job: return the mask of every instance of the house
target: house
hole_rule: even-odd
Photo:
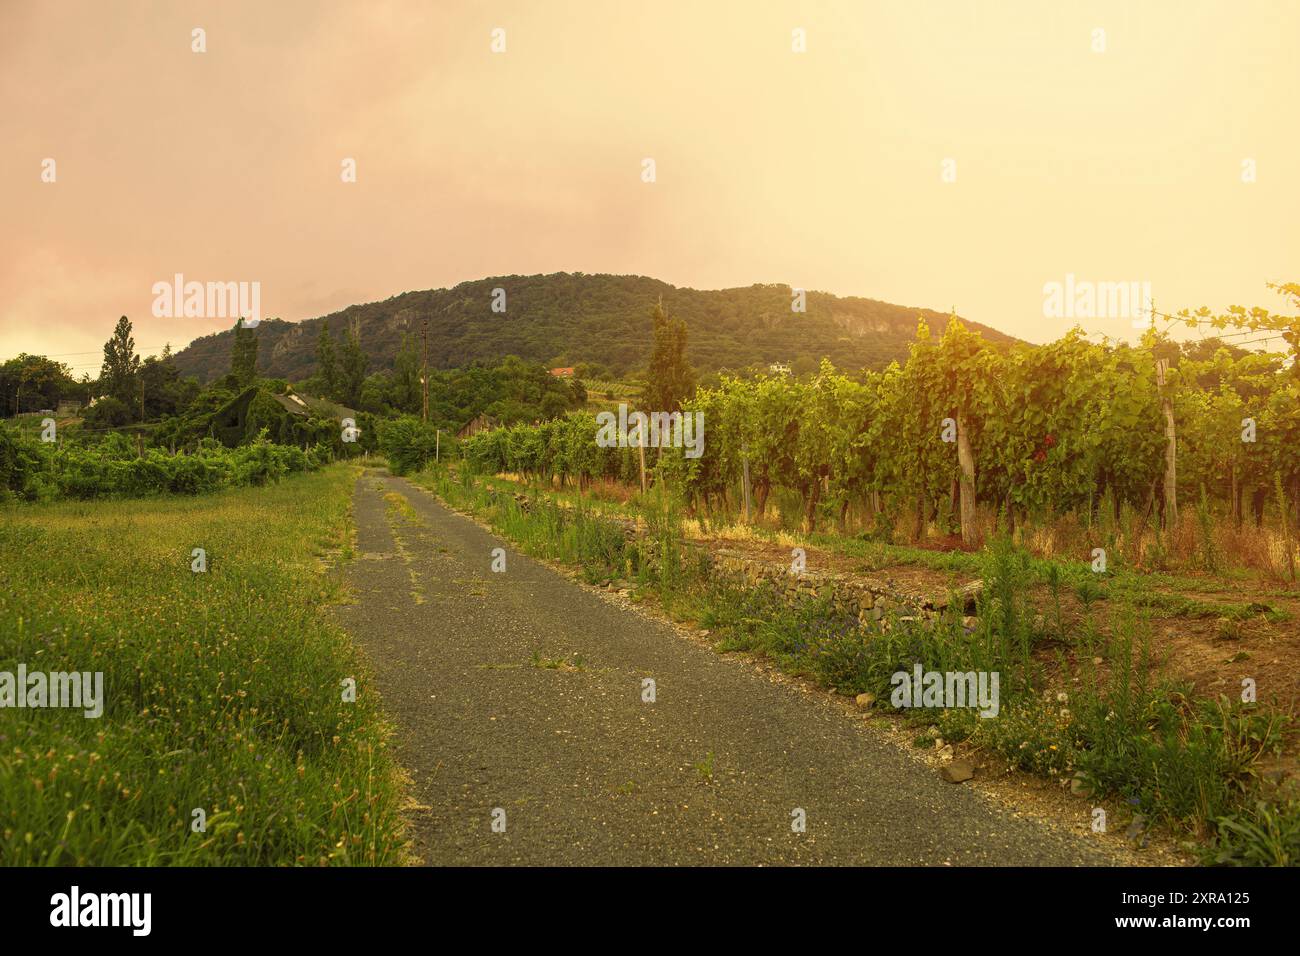
[[[207,423],[209,434],[228,447],[237,447],[244,439],[247,431],[249,407],[260,392],[259,386],[250,386],[208,416]]]
[[[297,430],[287,424],[293,420],[304,422],[312,418],[333,419],[340,422],[347,417],[355,421],[358,412],[329,401],[295,393],[273,394],[259,385],[251,385],[209,416],[206,423],[208,433],[229,447],[234,447],[251,438],[264,426],[270,429],[272,439],[285,443],[297,443]],[[287,412],[290,417],[282,417],[279,410]]]
[[[484,412],[474,418],[456,432],[457,439],[463,439],[482,432],[498,427],[499,422]]]
[[[791,369],[788,364],[780,363],[773,363],[769,365],[769,372],[772,374],[788,375],[791,373]]]
[[[286,394],[273,396],[276,402],[292,415],[303,418],[313,417],[334,419],[338,421],[348,418],[355,421],[359,413],[345,406],[327,400],[296,392],[290,392]]]
[[[560,378],[573,378],[575,373],[574,367],[557,367],[549,370],[551,375]]]

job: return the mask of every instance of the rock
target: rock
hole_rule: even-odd
[[[958,784],[973,778],[974,774],[973,766],[967,760],[955,760],[940,768],[940,775],[942,779],[950,783]]]
[[[1086,796],[1091,792],[1091,788],[1087,780],[1086,775],[1081,771],[1077,771],[1069,781],[1070,790],[1071,794],[1079,796]]]
[[[945,745],[944,739],[940,736],[935,738],[934,739],[934,747],[936,751],[942,750]]]
[[[946,744],[937,751],[940,761],[949,762],[954,759],[954,747],[950,744]]]
[[[865,710],[870,708],[876,699],[873,694],[864,692],[856,695],[855,702],[859,709]]]
[[[961,601],[964,613],[971,615],[977,613],[978,600],[981,595],[984,586],[982,581],[977,580],[961,588],[958,593],[959,600]]]
[[[1147,843],[1146,825],[1147,823],[1145,816],[1139,813],[1135,813],[1125,832],[1125,839],[1139,847],[1144,847]]]

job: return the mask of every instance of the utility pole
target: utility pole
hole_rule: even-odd
[[[145,417],[145,385],[143,375],[141,375],[140,390],[140,409],[141,421],[143,424]]]
[[[421,375],[422,397],[422,421],[428,422],[428,392],[427,369],[427,316],[422,323],[422,354]]]

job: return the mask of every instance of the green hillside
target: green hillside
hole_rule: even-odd
[[[919,314],[924,314],[938,333],[946,323],[946,314],[867,299],[808,292],[806,314],[792,313],[790,287],[774,284],[710,291],[676,287],[649,277],[557,273],[552,275],[489,277],[445,289],[403,293],[381,302],[356,305],[327,316],[293,323],[271,318],[258,325],[260,374],[300,381],[313,373],[320,322],[328,323],[331,336],[340,340],[351,322],[359,322],[362,346],[370,358],[369,372],[390,368],[405,333],[417,333],[428,319],[430,365],[434,368],[458,367],[477,361],[493,362],[510,353],[529,361],[567,365],[589,362],[605,366],[613,377],[623,377],[644,367],[650,347],[648,312],[661,296],[668,315],[686,320],[690,335],[689,358],[700,372],[776,363],[808,365],[828,356],[840,368],[877,367],[905,357]],[[231,330],[197,339],[174,358],[181,372],[207,382],[230,370]],[[992,341],[1012,341],[1009,337],[976,323],[966,323]],[[492,312],[493,289],[506,290],[506,313]]]

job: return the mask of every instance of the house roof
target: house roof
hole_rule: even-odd
[[[497,427],[498,423],[496,419],[486,413],[480,413],[460,428],[456,433],[458,438],[463,437],[472,430],[486,430]],[[476,426],[483,426],[477,429]]]
[[[316,416],[340,420],[344,418],[356,418],[358,413],[354,410],[327,400],[296,392],[291,392],[285,395],[274,395],[273,398],[283,407],[292,414],[302,417]]]

